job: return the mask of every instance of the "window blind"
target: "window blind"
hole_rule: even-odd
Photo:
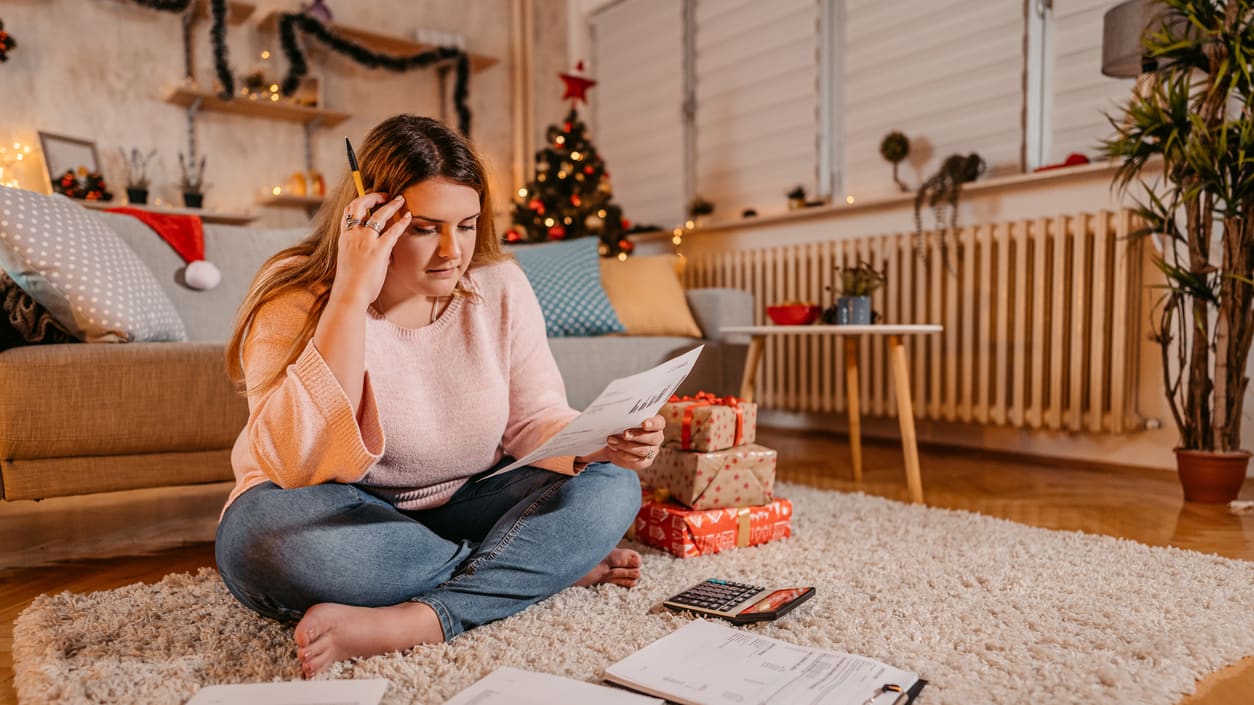
[[[846,0],[836,40],[843,45],[842,77],[837,86],[843,127],[844,193],[858,197],[899,191],[892,181],[891,165],[879,155],[879,145],[886,133],[897,129],[911,139],[911,155],[901,165],[901,178],[912,188],[932,174],[948,154],[978,152],[988,164],[990,174],[1020,172],[1023,140],[1025,18],[1022,2],[975,0]]]
[[[599,83],[589,94],[596,104],[592,138],[610,172],[615,202],[623,206],[624,216],[634,223],[673,227],[682,223],[686,214],[685,185],[683,38],[682,3],[675,0],[627,0],[599,11],[592,17],[593,41],[593,76]]]
[[[1045,107],[1047,116],[1044,153],[1048,164],[1060,162],[1073,152],[1082,153],[1092,159],[1100,159],[1098,145],[1101,139],[1111,135],[1112,130],[1103,113],[1115,113],[1131,94],[1134,80],[1109,78],[1101,73],[1101,53],[1103,30],[1103,15],[1114,4],[1109,0],[1053,0],[1052,20],[1049,25],[1049,42],[1045,86]]]
[[[818,109],[819,0],[695,0],[695,189],[698,194],[715,204],[717,217],[738,217],[742,209],[752,207],[762,213],[786,209],[786,192],[800,183],[813,195],[817,182],[819,140]]]

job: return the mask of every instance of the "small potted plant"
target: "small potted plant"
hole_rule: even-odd
[[[147,172],[147,165],[156,153],[155,149],[145,154],[137,148],[132,148],[128,156],[123,152],[126,169],[126,190],[129,203],[134,204],[147,204],[150,182]]]
[[[688,207],[688,214],[695,227],[700,225],[702,218],[713,213],[715,207],[713,203],[698,195],[693,198]]]
[[[788,200],[788,207],[790,210],[806,208],[806,191],[803,185],[798,185],[786,193]]]
[[[197,164],[194,159],[185,158],[184,154],[180,151],[179,160],[181,172],[180,186],[183,194],[184,205],[189,208],[199,208],[203,207],[204,177],[204,172],[206,164],[206,158],[202,156]]]
[[[871,263],[860,261],[855,266],[835,268],[839,278],[840,295],[834,305],[823,311],[822,317],[823,323],[839,325],[870,325],[873,321],[871,298],[872,294],[886,283],[886,274],[884,270],[876,270]]]

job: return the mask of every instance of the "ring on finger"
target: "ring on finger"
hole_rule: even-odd
[[[383,228],[383,224],[377,221],[370,220],[362,223],[364,226],[376,231],[376,233],[381,233]]]
[[[351,215],[346,215],[345,221],[346,227],[350,229],[355,226],[361,223],[362,221],[354,217],[350,214]]]

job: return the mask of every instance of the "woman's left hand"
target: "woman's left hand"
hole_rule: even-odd
[[[606,446],[592,455],[579,459],[589,462],[600,462],[607,461],[624,468],[642,470],[651,466],[663,441],[663,429],[666,421],[662,416],[656,415],[643,421],[639,427],[631,428],[607,438]]]

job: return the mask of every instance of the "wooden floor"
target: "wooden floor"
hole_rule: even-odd
[[[229,485],[218,485],[30,502],[0,503],[0,705],[16,702],[12,668],[13,621],[36,595],[48,592],[102,590],[138,582],[155,582],[167,573],[191,571],[213,564],[212,537],[217,515]],[[925,495],[928,505],[968,510],[1042,527],[1115,535],[1154,545],[1167,545],[1254,561],[1254,513],[1234,514],[1225,506],[1184,505],[1175,476],[1164,472],[1042,464],[965,450],[924,449],[922,460]],[[779,451],[779,479],[839,490],[858,490],[904,501],[903,459],[897,445],[868,442],[864,447],[865,480],[859,485],[849,481],[848,446],[840,436],[760,428],[758,441]],[[1202,681],[1184,705],[1249,705],[1254,691],[1254,660],[1253,656]],[[1247,482],[1242,499],[1254,499],[1254,482]]]

